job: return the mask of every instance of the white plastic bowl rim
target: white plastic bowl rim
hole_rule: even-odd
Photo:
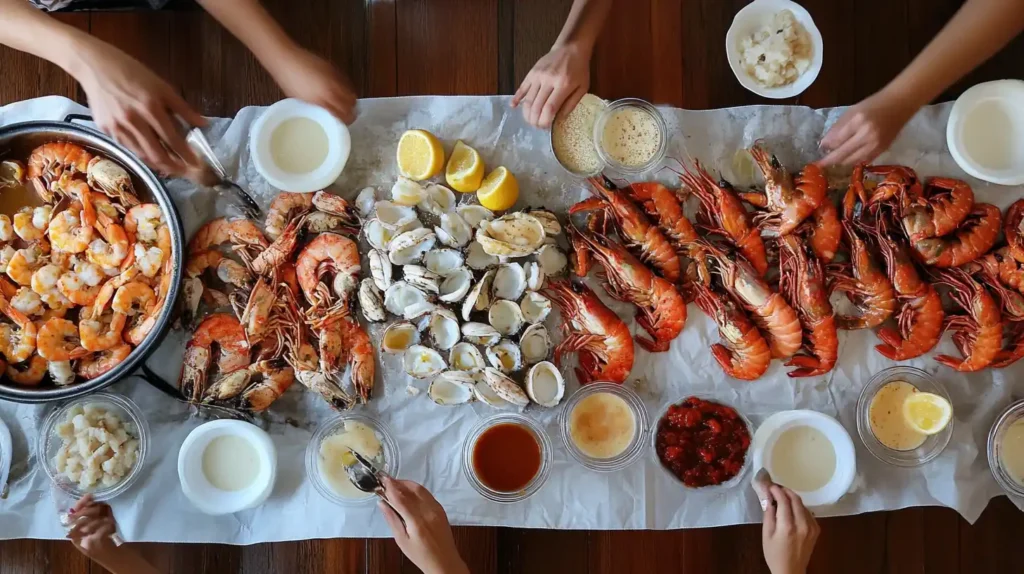
[[[1024,80],[1009,79],[986,82],[976,85],[965,91],[953,104],[947,124],[947,145],[956,163],[969,175],[998,185],[1024,185],[1024,159],[1018,157],[1015,165],[1005,169],[994,169],[986,168],[978,162],[964,149],[962,140],[966,120],[970,114],[978,105],[996,100],[1002,102],[1007,109],[1012,109],[1024,117]],[[1024,140],[1024,133],[1017,133],[1017,140]]]
[[[347,126],[324,108],[293,98],[279,101],[268,107],[252,125],[249,144],[251,157],[258,172],[265,180],[275,187],[284,191],[305,193],[327,188],[339,178],[348,160],[351,148],[351,137]],[[312,120],[322,127],[327,137],[328,151],[324,160],[318,168],[309,173],[301,174],[287,172],[278,167],[271,156],[270,147],[271,136],[276,128],[283,122],[298,117],[304,117]]]
[[[782,99],[794,97],[806,90],[817,78],[823,62],[823,39],[809,12],[800,5],[790,0],[754,0],[737,13],[726,35],[726,52],[729,65],[740,84],[749,91],[769,99]],[[792,83],[777,87],[767,87],[760,84],[749,75],[740,62],[739,42],[766,24],[773,15],[785,9],[790,10],[796,19],[805,29],[810,37],[813,48],[811,66]]]

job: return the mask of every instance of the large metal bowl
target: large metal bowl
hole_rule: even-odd
[[[169,327],[171,315],[180,286],[183,265],[184,235],[181,219],[168,193],[156,175],[136,156],[102,133],[84,126],[70,123],[71,115],[64,121],[31,121],[0,127],[0,158],[19,158],[24,160],[33,147],[52,141],[69,141],[90,149],[120,164],[131,174],[137,195],[142,202],[153,202],[161,207],[171,232],[174,263],[171,287],[165,304],[159,315],[156,326],[142,343],[133,350],[126,360],[100,377],[64,387],[28,388],[7,384],[0,379],[0,399],[26,403],[34,403],[63,400],[79,396],[105,388],[132,373],[156,348]]]

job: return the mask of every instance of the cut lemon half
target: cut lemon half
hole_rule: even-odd
[[[415,181],[420,181],[431,178],[440,173],[444,165],[444,151],[441,142],[432,134],[424,130],[415,129],[404,132],[399,141],[397,151],[397,161],[399,169],[402,175]]]
[[[460,140],[456,143],[447,163],[445,177],[449,186],[456,191],[466,193],[477,191],[480,187],[484,176],[484,164],[477,151]]]
[[[921,433],[928,435],[933,435],[942,431],[949,423],[952,417],[952,407],[946,399],[936,394],[921,392],[917,392],[907,397],[903,404],[903,416],[908,426]]]
[[[492,211],[501,211],[509,209],[516,203],[519,193],[518,183],[514,175],[503,166],[499,166],[486,176],[477,192],[477,198],[482,206]]]

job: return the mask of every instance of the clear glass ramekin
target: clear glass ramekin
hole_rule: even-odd
[[[552,445],[546,434],[539,424],[527,417],[516,413],[502,413],[484,419],[468,434],[463,447],[463,471],[473,487],[483,496],[492,501],[502,503],[514,503],[527,499],[541,488],[549,476],[552,459]],[[477,477],[473,462],[473,454],[476,443],[482,434],[489,429],[500,424],[515,424],[525,428],[532,433],[540,448],[541,466],[529,483],[520,490],[513,492],[503,492],[492,489],[486,485]]]
[[[331,501],[344,506],[354,506],[366,504],[376,499],[375,494],[368,494],[364,497],[358,498],[343,497],[335,492],[323,477],[320,468],[320,449],[324,439],[343,431],[346,422],[359,422],[372,429],[382,446],[384,463],[382,470],[393,477],[397,477],[400,469],[400,455],[398,446],[388,426],[380,420],[359,414],[347,413],[337,415],[321,423],[313,435],[307,447],[305,459],[306,472],[318,492]]]
[[[574,459],[588,469],[600,472],[610,472],[623,469],[635,462],[649,445],[645,435],[651,431],[648,411],[638,394],[623,385],[605,382],[598,382],[582,386],[573,394],[559,413],[559,424],[564,445]],[[619,454],[610,458],[595,458],[582,451],[571,438],[571,415],[574,408],[586,397],[602,392],[611,394],[623,399],[630,409],[634,420],[634,435],[629,445]]]

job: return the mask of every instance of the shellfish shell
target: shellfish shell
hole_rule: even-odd
[[[455,248],[461,248],[468,244],[473,238],[473,229],[465,221],[461,216],[456,213],[444,213],[440,215],[440,224],[434,228],[439,241],[443,244]]]
[[[384,304],[386,309],[394,315],[404,316],[407,308],[424,303],[429,303],[426,294],[421,290],[404,281],[396,281],[384,292]]]
[[[442,356],[435,350],[422,345],[412,345],[407,349],[403,355],[403,365],[406,373],[415,378],[422,379],[433,377],[447,368],[447,366]]]
[[[493,301],[488,310],[488,318],[490,325],[503,335],[508,336],[514,335],[519,332],[522,327],[524,320],[521,309],[514,301],[503,299]]]
[[[485,252],[483,246],[477,241],[473,241],[469,246],[467,254],[465,258],[466,265],[475,270],[483,270],[494,266],[499,263],[499,258]]]
[[[481,311],[489,307],[491,286],[495,272],[494,270],[487,270],[477,284],[470,290],[463,302],[462,311],[462,319],[468,322],[473,311]]]
[[[473,275],[471,271],[465,267],[461,267],[445,278],[439,286],[439,300],[449,303],[455,303],[460,301],[465,298],[471,288]]]
[[[521,297],[527,286],[527,278],[523,266],[515,262],[501,264],[497,269],[492,284],[491,296],[495,298],[513,300],[517,300]]]
[[[403,353],[412,346],[418,344],[420,340],[419,332],[415,325],[406,321],[400,321],[390,325],[384,330],[381,340],[381,347],[385,352],[394,354]]]
[[[543,322],[550,313],[552,306],[551,301],[544,295],[536,291],[528,291],[520,302],[520,306],[524,319],[528,323],[533,324]]]
[[[392,283],[392,265],[385,251],[378,249],[371,249],[368,253],[368,257],[371,275],[373,281],[378,289],[385,291]]]
[[[537,253],[537,261],[542,272],[547,276],[554,276],[559,274],[564,271],[568,263],[566,255],[555,245],[547,244],[539,249]]]
[[[440,277],[436,274],[419,265],[405,265],[402,267],[403,275],[403,280],[415,287],[427,293],[438,294]]]
[[[426,187],[423,199],[419,201],[418,206],[420,210],[426,211],[436,215],[441,215],[450,212],[455,207],[456,201],[453,191],[444,185],[431,183]]]
[[[472,401],[475,397],[475,380],[471,374],[465,372],[448,370],[440,373],[434,378],[428,388],[427,394],[437,405],[450,406],[464,404]]]
[[[544,407],[556,407],[564,396],[565,388],[564,378],[555,365],[547,361],[536,363],[528,372],[526,378],[526,393],[534,403]]]
[[[521,212],[515,212],[490,221],[481,222],[476,235],[477,241],[481,243],[485,252],[494,256],[523,257],[534,253],[543,243],[546,236],[543,225],[537,218]]]
[[[476,371],[485,367],[486,365],[483,355],[475,345],[465,342],[459,342],[452,347],[449,353],[449,362],[452,368],[461,371]]]
[[[481,205],[475,204],[468,204],[457,207],[456,211],[471,227],[475,229],[479,227],[480,222],[485,221],[491,221],[494,217],[494,213]]]
[[[474,322],[467,322],[462,325],[461,329],[464,339],[470,343],[487,346],[497,343],[501,337],[500,333],[490,325],[484,323]]]
[[[458,343],[461,337],[460,325],[458,319],[454,313],[446,309],[436,308],[431,312],[428,329],[434,347],[439,350],[448,350]]]
[[[524,362],[528,365],[534,364],[547,359],[552,348],[552,342],[549,334],[545,326],[539,322],[531,325],[524,330],[519,343]]]
[[[401,175],[392,187],[391,192],[392,200],[395,204],[412,207],[423,201],[427,193],[426,189],[418,183]]]
[[[489,364],[493,367],[499,369],[502,373],[508,374],[517,371],[522,368],[523,364],[522,353],[519,346],[513,341],[509,339],[501,339],[499,342],[486,348],[485,353]]]
[[[377,287],[372,279],[368,278],[364,278],[360,283],[358,294],[358,299],[360,306],[362,312],[367,321],[376,322],[384,321],[386,318],[381,292]]]
[[[434,245],[436,237],[433,231],[425,228],[419,228],[403,232],[392,240],[388,250],[389,260],[396,265],[406,265],[419,262],[423,257]]]
[[[486,383],[500,398],[516,406],[524,407],[528,405],[530,400],[525,391],[512,379],[499,370],[492,367],[485,367],[483,370],[483,376]]]
[[[424,266],[430,271],[442,277],[446,277],[456,271],[464,265],[464,257],[457,249],[440,248],[442,249],[431,249],[424,257]]]

